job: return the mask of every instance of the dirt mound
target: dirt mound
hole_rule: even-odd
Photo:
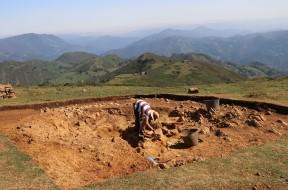
[[[9,85],[6,85],[0,84],[0,99],[15,98],[16,96],[12,86],[8,84]]]
[[[109,101],[100,101],[96,103],[83,105],[75,105],[56,108],[43,108],[38,112],[28,114],[20,120],[10,121],[8,126],[1,129],[16,142],[17,147],[31,155],[47,172],[61,188],[67,189],[98,182],[117,176],[126,175],[138,171],[146,170],[154,167],[163,169],[182,165],[189,162],[200,161],[213,156],[227,156],[230,152],[240,148],[275,140],[288,133],[288,116],[269,111],[258,111],[239,106],[223,105],[215,112],[206,111],[206,105],[190,101],[178,101],[162,99],[146,99],[156,111],[160,112],[160,119],[156,126],[154,131],[150,131],[144,140],[138,137],[133,127],[134,118],[132,104],[136,99],[124,99]],[[186,147],[183,138],[183,131],[193,128],[199,129],[199,145],[192,147]]]

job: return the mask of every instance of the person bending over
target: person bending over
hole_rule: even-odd
[[[139,135],[143,135],[146,129],[153,130],[153,128],[151,125],[151,123],[156,121],[159,117],[159,113],[151,108],[149,104],[145,101],[140,99],[134,103],[134,107],[135,125],[135,130]]]

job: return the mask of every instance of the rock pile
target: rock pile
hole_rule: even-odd
[[[0,99],[15,98],[15,96],[16,98],[15,93],[11,85],[4,85],[0,84]]]
[[[246,121],[247,124],[252,127],[256,127],[258,128],[263,126],[263,122],[266,121],[265,117],[263,115],[255,113],[253,113],[249,115],[247,120]]]

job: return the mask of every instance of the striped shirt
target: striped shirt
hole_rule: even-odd
[[[135,110],[138,110],[139,106],[139,104],[144,102],[146,101],[140,99],[136,101],[134,107]]]
[[[152,110],[149,104],[145,101],[140,99],[141,100],[137,100],[135,104],[134,109],[138,111],[139,116],[142,116],[149,117],[149,114],[150,116]]]
[[[142,113],[141,111],[142,115],[149,116],[149,114],[151,110],[151,108],[149,104],[145,104],[142,108]]]

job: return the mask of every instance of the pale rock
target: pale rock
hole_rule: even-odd
[[[277,119],[277,122],[285,126],[286,128],[288,125],[285,121],[279,119],[278,121]]]

